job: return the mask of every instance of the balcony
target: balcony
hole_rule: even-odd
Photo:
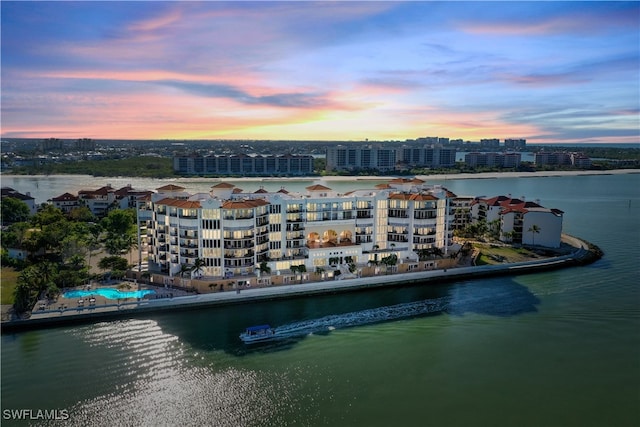
[[[388,213],[388,217],[391,218],[402,218],[406,219],[410,217],[406,211],[399,212],[397,211],[389,211]]]
[[[234,259],[226,260],[225,258],[224,267],[227,268],[231,268],[229,269],[244,267],[253,267],[256,265],[255,264],[252,259]]]
[[[194,251],[180,251],[180,256],[186,258],[198,258],[199,254],[200,253],[196,250]]]
[[[239,249],[252,248],[256,245],[255,244],[253,240],[249,241],[225,241],[224,244],[224,249]]]
[[[179,246],[181,247],[179,248],[198,248],[198,244],[196,242],[192,242],[190,241],[188,242],[181,242]]]

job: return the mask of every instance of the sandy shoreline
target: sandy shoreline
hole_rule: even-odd
[[[481,179],[520,178],[554,177],[600,175],[640,174],[640,169],[615,169],[613,170],[600,171],[586,170],[564,171],[509,172],[460,173],[425,175],[416,175],[416,177],[425,181],[436,180]],[[147,178],[153,180],[184,183],[208,181],[217,182],[225,181],[244,182],[254,182],[258,181],[271,182],[304,181],[314,182],[319,181],[331,182],[340,181],[383,181],[397,178],[401,175],[382,175],[380,176],[310,176],[288,177],[261,177],[257,176],[249,177],[194,177]],[[100,178],[107,180],[111,178],[118,179],[137,178],[124,176],[112,177],[94,177],[90,175],[22,175],[0,174],[0,177],[45,177],[62,178],[71,176],[80,177],[86,176],[91,179]],[[410,178],[411,174],[403,177]]]
[[[416,177],[425,181],[434,180],[477,179],[523,178],[576,176],[603,175],[640,174],[640,169],[614,169],[616,170],[598,171],[587,171],[583,170],[569,171],[548,171],[526,172],[501,172],[471,173],[423,175],[416,175]],[[262,181],[268,182],[305,181],[313,182],[318,181],[333,182],[338,181],[381,181],[394,179],[399,177],[399,175],[379,176],[324,176],[290,177],[218,177],[214,178],[194,177],[183,177],[166,179],[177,182],[187,182],[201,181],[204,179],[216,182],[221,181],[245,181],[249,182]],[[412,176],[405,176],[409,178]]]

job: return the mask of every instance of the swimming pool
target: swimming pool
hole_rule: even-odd
[[[155,293],[155,290],[126,291],[121,291],[114,288],[98,288],[100,289],[84,290],[77,290],[64,292],[62,295],[63,298],[83,298],[97,295],[102,296],[108,299],[142,298],[146,295]]]

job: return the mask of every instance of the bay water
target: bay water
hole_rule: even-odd
[[[522,195],[564,212],[564,231],[598,245],[606,255],[591,265],[539,273],[286,300],[149,315],[135,318],[1,335],[1,391],[2,425],[147,426],[201,425],[224,426],[632,426],[640,425],[640,174],[458,180],[437,181],[459,195]],[[163,180],[98,179],[82,177],[15,177],[2,177],[2,184],[45,198],[111,183],[153,189],[165,184]],[[247,326],[266,323],[281,327],[299,322],[309,323],[335,315],[336,329],[297,336],[285,341],[253,347],[242,344],[237,335]],[[341,327],[341,317],[388,306],[421,302],[431,303],[434,309],[420,316]],[[6,410],[65,410],[69,419],[19,421],[6,416]],[[307,180],[281,182],[258,180],[236,184],[246,190],[266,189],[311,185]],[[329,186],[337,190],[372,187],[376,182],[330,182]],[[195,180],[184,186],[190,191],[207,191],[211,182]]]

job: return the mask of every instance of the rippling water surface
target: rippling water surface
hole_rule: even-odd
[[[150,426],[179,425],[252,426],[282,425],[313,426],[396,425],[413,426],[640,426],[640,300],[638,267],[640,195],[638,175],[453,181],[446,185],[457,194],[514,194],[541,199],[544,205],[565,210],[565,231],[596,243],[605,251],[605,257],[592,265],[528,275],[309,298],[154,315],[150,317],[2,335],[2,409],[67,409],[71,418],[65,421],[19,423],[4,419],[2,425]],[[417,316],[341,327],[331,328],[260,346],[243,346],[237,335],[248,325],[266,323],[281,327],[322,319],[341,319],[344,314],[422,302],[433,308]]]

